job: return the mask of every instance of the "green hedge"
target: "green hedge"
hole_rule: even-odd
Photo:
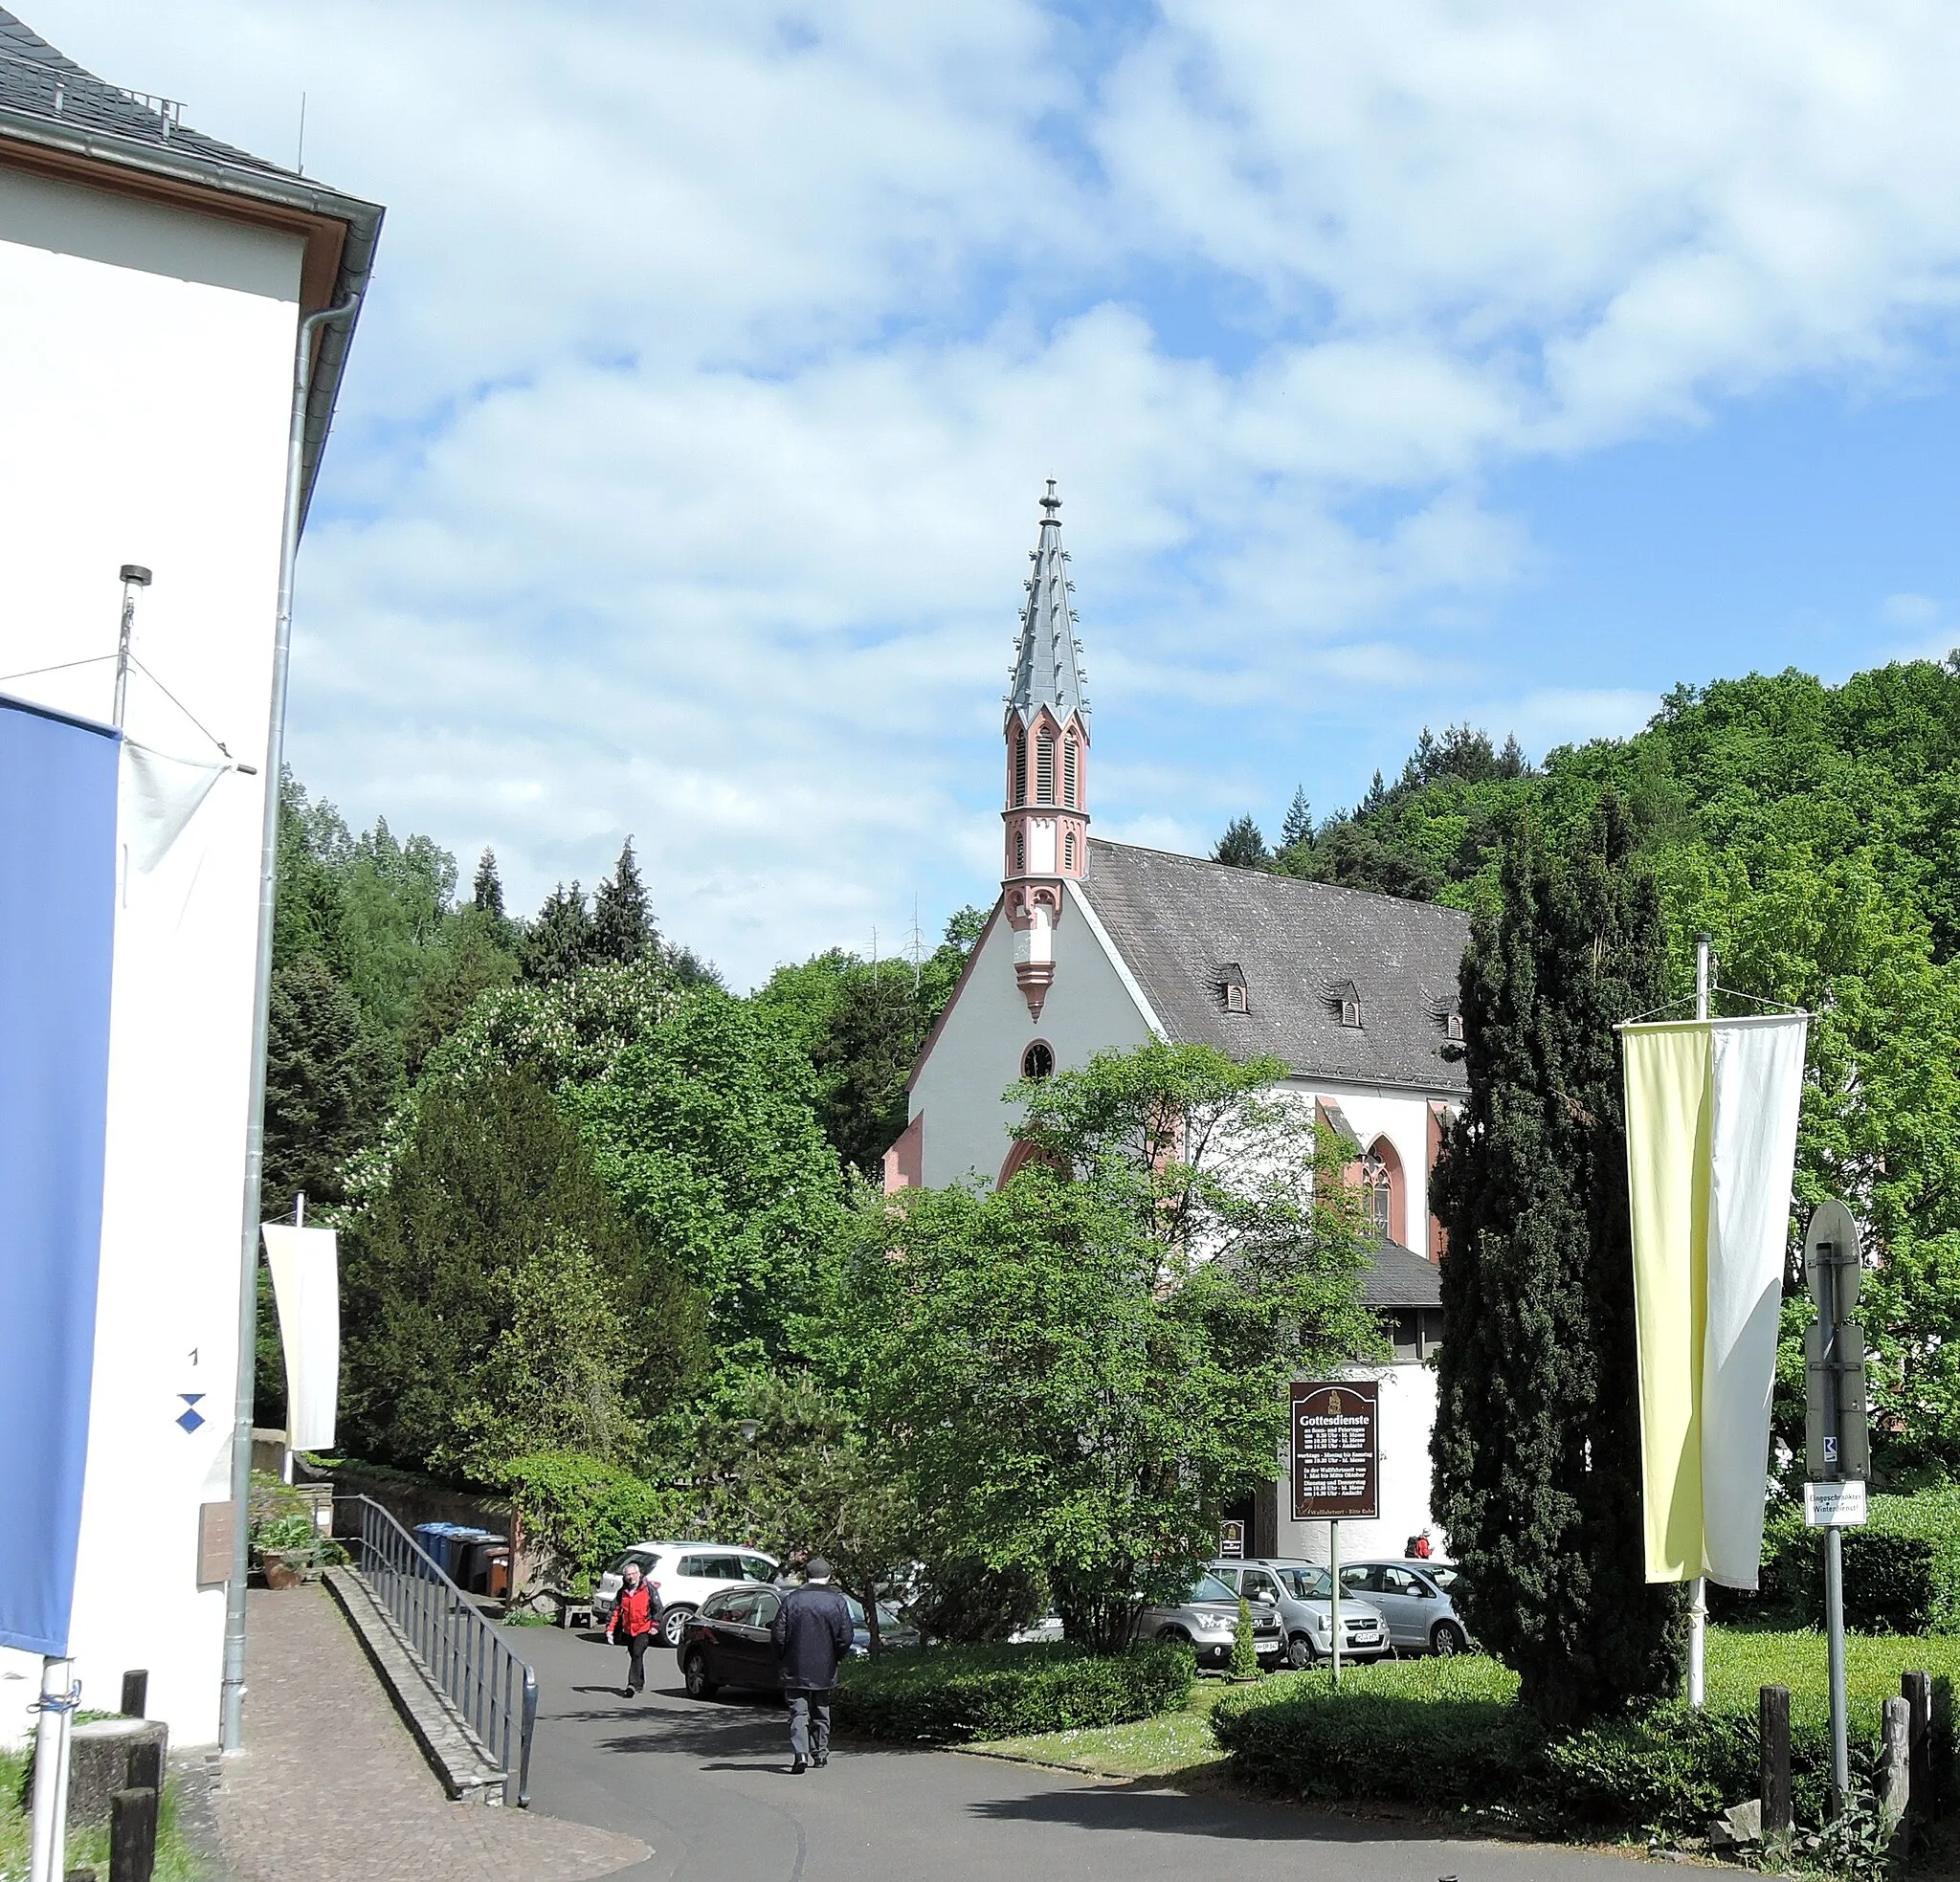
[[[1844,1532],[1846,1622],[1854,1632],[1960,1633],[1960,1486],[1908,1495],[1879,1495],[1869,1498],[1869,1525]],[[1822,1532],[1803,1528],[1800,1508],[1786,1506],[1775,1512],[1766,1529],[1766,1595],[1780,1595],[1800,1622],[1822,1625]]]
[[[1190,1699],[1196,1671],[1188,1648],[1154,1643],[1117,1656],[1098,1656],[1068,1643],[959,1646],[881,1654],[876,1659],[849,1663],[842,1671],[835,1707],[839,1723],[884,1738],[908,1741],[961,1742],[1126,1723],[1183,1709]]]
[[[1318,1801],[1402,1801],[1440,1809],[1482,1807],[1546,1832],[1608,1828],[1680,1836],[1703,1833],[1720,1808],[1755,1794],[1758,1779],[1757,1721],[1754,1708],[1665,1706],[1561,1737],[1548,1736],[1514,1703],[1515,1679],[1494,1661],[1467,1658],[1364,1668],[1347,1676],[1339,1694],[1320,1675],[1225,1696],[1212,1714],[1214,1732],[1242,1781],[1275,1794]],[[1829,1745],[1823,1722],[1800,1716],[1792,1721],[1793,1782],[1799,1823],[1820,1824],[1828,1787]],[[1868,1782],[1876,1755],[1876,1720],[1861,1708],[1853,1720],[1854,1782]],[[1944,1690],[1935,1710],[1936,1763],[1944,1768],[1951,1757],[1950,1703]]]

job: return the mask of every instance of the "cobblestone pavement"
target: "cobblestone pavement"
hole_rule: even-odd
[[[585,1882],[643,1862],[651,1852],[645,1841],[526,1811],[449,1801],[387,1697],[345,1620],[323,1589],[312,1586],[285,1592],[254,1591],[250,1598],[246,1753],[218,1761],[210,1803],[232,1882],[428,1882],[434,1876],[468,1876],[472,1882]]]

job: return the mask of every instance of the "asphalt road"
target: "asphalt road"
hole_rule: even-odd
[[[531,1778],[534,1809],[636,1837],[653,1847],[651,1859],[618,1874],[635,1882],[1133,1882],[1217,1875],[1235,1882],[1539,1882],[1539,1878],[1636,1882],[1628,1858],[1545,1847],[1474,1842],[1425,1835],[1404,1825],[1359,1823],[1270,1805],[1091,1779],[969,1755],[839,1741],[825,1771],[790,1775],[786,1715],[767,1700],[734,1694],[702,1704],[685,1697],[670,1652],[649,1654],[649,1693],[634,1702],[622,1697],[626,1655],[589,1637],[540,1628],[506,1634],[538,1669],[542,1694]]]

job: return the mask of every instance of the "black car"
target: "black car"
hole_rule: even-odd
[[[771,1586],[729,1587],[708,1597],[683,1624],[677,1652],[688,1694],[698,1699],[710,1698],[724,1685],[776,1692],[779,1684],[778,1657],[769,1632],[780,1606],[781,1593]]]

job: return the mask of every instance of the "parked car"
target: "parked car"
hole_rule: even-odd
[[[769,1631],[780,1606],[783,1589],[751,1584],[725,1587],[710,1593],[681,1620],[677,1644],[679,1665],[687,1694],[698,1700],[711,1698],[724,1685],[773,1692],[779,1689],[778,1659]]]
[[[778,1690],[779,1660],[769,1633],[788,1589],[746,1583],[712,1592],[682,1621],[677,1650],[687,1693],[696,1698],[709,1698],[724,1685],[772,1692]],[[880,1643],[893,1648],[918,1646],[921,1635],[904,1622],[894,1605],[880,1604]],[[869,1653],[869,1633],[863,1607],[856,1598],[846,1597],[853,1623],[852,1657],[863,1657]]]
[[[1037,1618],[1027,1627],[1011,1633],[1008,1637],[1010,1644],[1023,1644],[1059,1642],[1064,1638],[1064,1624],[1059,1614],[1050,1613]]]
[[[652,1583],[662,1606],[662,1638],[669,1647],[679,1647],[684,1624],[709,1594],[731,1583],[768,1583],[775,1578],[779,1565],[773,1558],[755,1550],[697,1541],[649,1540],[627,1549],[600,1577],[592,1597],[593,1614],[602,1624],[609,1619],[629,1561],[638,1561],[645,1578]]]
[[[1255,1605],[1256,1614],[1263,1606],[1277,1614],[1284,1632],[1284,1657],[1295,1669],[1310,1668],[1332,1655],[1332,1583],[1327,1569],[1307,1562],[1279,1559],[1214,1561],[1209,1572]],[[1392,1639],[1383,1614],[1366,1599],[1349,1599],[1345,1569],[1341,1608],[1343,1662],[1362,1662],[1386,1657],[1393,1652]]]
[[[1212,1573],[1198,1575],[1186,1601],[1175,1605],[1145,1607],[1136,1633],[1140,1640],[1184,1640],[1192,1647],[1200,1666],[1229,1664],[1233,1651],[1239,1598],[1235,1588]],[[1269,1605],[1254,1604],[1252,1608],[1255,1650],[1262,1664],[1278,1664],[1284,1652],[1284,1638],[1277,1610]]]
[[[1455,1608],[1450,1591],[1458,1576],[1453,1564],[1408,1558],[1342,1564],[1343,1593],[1350,1589],[1380,1610],[1386,1620],[1395,1650],[1403,1652],[1449,1655],[1464,1651],[1471,1642],[1468,1629]]]

